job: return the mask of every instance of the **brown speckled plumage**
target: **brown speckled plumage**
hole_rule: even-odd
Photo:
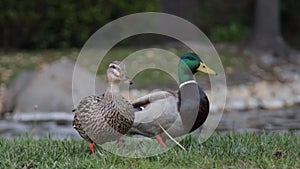
[[[88,96],[82,99],[77,108],[74,110],[75,114],[73,122],[73,126],[84,139],[89,142],[92,143],[102,144],[106,142],[113,141],[117,139],[127,132],[132,125],[134,120],[134,110],[132,105],[118,93],[118,82],[128,80],[124,73],[125,71],[125,67],[123,63],[115,61],[116,62],[111,63],[109,68],[107,72],[107,76],[109,84],[107,91],[103,95],[97,96]],[[113,73],[116,69],[118,73]]]

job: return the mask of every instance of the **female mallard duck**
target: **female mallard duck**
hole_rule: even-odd
[[[101,144],[111,141],[116,140],[128,131],[132,125],[134,121],[134,109],[132,105],[119,94],[119,84],[121,81],[131,84],[131,80],[125,75],[125,67],[124,63],[117,61],[113,61],[109,66],[107,70],[107,77],[108,87],[106,91],[103,95],[97,96],[88,96],[84,98],[80,102],[77,108],[72,111],[76,113],[75,114],[73,122],[73,126],[84,139],[90,143],[90,148],[93,154],[95,153],[94,148],[94,143]]]
[[[187,53],[181,57],[178,67],[178,73],[180,85],[177,92],[162,91],[154,92],[137,99],[132,103],[135,108],[145,107],[139,111],[135,112],[135,121],[128,133],[131,134],[138,134],[150,137],[156,137],[157,140],[162,147],[166,147],[165,140],[169,137],[164,130],[173,137],[178,137],[191,132],[200,127],[205,121],[209,112],[209,102],[206,95],[194,79],[194,74],[197,72],[203,72],[209,74],[216,74],[213,70],[207,67],[202,61],[196,53]]]

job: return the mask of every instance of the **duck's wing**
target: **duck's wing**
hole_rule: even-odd
[[[149,94],[137,99],[132,103],[134,107],[138,107],[143,106],[144,108],[143,110],[135,112],[135,119],[134,123],[132,127],[129,131],[130,134],[138,134],[143,135],[149,137],[153,137],[163,132],[160,126],[161,125],[164,129],[168,129],[176,120],[179,115],[177,107],[178,102],[178,98],[176,94],[171,92],[165,91],[158,91]]]
[[[76,108],[71,111],[75,113],[73,121],[73,127],[77,130],[81,137],[88,141],[89,142],[93,142],[88,133],[88,131],[90,127],[91,121],[90,121],[94,115],[96,110],[95,109],[95,105],[103,99],[103,96],[87,96],[81,100],[77,108]]]
[[[132,104],[134,108],[147,106],[147,105],[155,102],[159,100],[166,99],[168,97],[172,96],[176,97],[175,94],[168,91],[156,91],[141,97],[132,102]]]

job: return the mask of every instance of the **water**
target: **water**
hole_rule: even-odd
[[[218,131],[234,131],[241,132],[250,131],[254,131],[261,132],[259,131],[268,132],[291,132],[291,131],[295,132],[300,133],[300,106],[294,106],[294,107],[283,109],[285,110],[255,110],[243,112],[232,112],[224,113],[221,121],[218,127]]]
[[[230,131],[241,132],[246,132],[250,131],[259,132],[273,132],[284,133],[293,131],[300,134],[300,105],[291,108],[287,108],[283,110],[254,110],[242,112],[225,112],[222,118],[216,131],[217,132],[225,133]],[[74,117],[71,113],[69,118],[65,118],[66,114],[63,114],[63,120],[55,120],[33,121],[28,120],[22,122],[14,120],[0,120],[0,137],[11,138],[22,136],[27,134],[34,137],[46,137],[50,136],[55,139],[76,139],[80,137],[75,129],[73,129],[71,119]]]
[[[80,138],[80,137],[77,132],[72,126],[72,125],[71,121],[67,122],[62,122],[64,123],[54,121],[36,122],[23,122],[13,121],[1,120],[0,123],[0,136],[3,137],[8,138],[12,138],[27,135],[38,138],[41,137],[49,137],[49,136],[54,139],[67,139]]]

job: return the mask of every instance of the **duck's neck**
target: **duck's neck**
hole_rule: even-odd
[[[119,85],[120,84],[113,83],[109,83],[108,85],[107,92],[114,94],[119,93],[120,92]]]
[[[194,75],[191,73],[185,73],[184,70],[180,70],[179,68],[178,73],[179,79],[179,83],[182,84],[186,82],[194,80]]]

